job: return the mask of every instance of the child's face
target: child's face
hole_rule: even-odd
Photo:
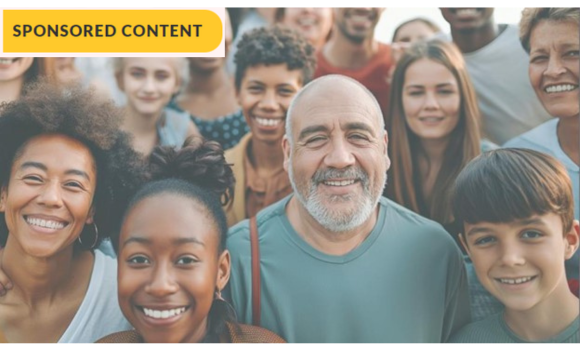
[[[128,105],[136,112],[143,115],[155,115],[160,114],[164,107],[170,102],[171,98],[179,89],[179,84],[176,59],[170,58],[123,58],[123,72],[117,76],[119,88],[124,91],[127,96]]]
[[[219,242],[218,232],[213,222],[199,204],[186,197],[169,194],[160,194],[143,200],[130,210],[122,226],[119,241],[118,272],[118,289],[119,301],[123,314],[147,342],[173,343],[184,342],[199,342],[205,335],[209,312],[217,289],[223,289],[229,279],[229,254],[226,250],[218,256]]]
[[[560,216],[554,213],[550,213],[543,215],[535,215],[529,218],[508,223],[494,223],[482,222],[475,224],[464,223],[466,239],[462,239],[470,256],[479,279],[484,287],[511,311],[525,311],[541,306],[558,306],[562,297],[570,293],[567,283],[564,265],[565,260],[571,258],[578,246],[579,227],[577,220],[569,232],[563,237],[563,226]]]
[[[302,86],[302,73],[301,69],[289,70],[286,64],[269,65],[260,65],[247,68],[238,91],[238,101],[252,133],[253,140],[275,144],[280,142],[285,132],[285,119],[288,108],[293,98]]]

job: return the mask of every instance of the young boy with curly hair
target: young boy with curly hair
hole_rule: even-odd
[[[268,28],[259,28],[245,34],[239,43],[235,58],[236,64],[235,83],[237,97],[250,131],[236,146],[225,153],[227,161],[232,164],[236,181],[233,204],[225,210],[229,227],[242,220],[256,215],[259,210],[283,198],[292,192],[290,181],[283,167],[282,139],[285,133],[285,122],[286,114],[292,100],[299,90],[312,79],[316,63],[315,50],[301,34],[293,30],[277,26]]]
[[[499,149],[482,154],[465,167],[456,180],[452,204],[455,218],[464,224],[461,240],[474,265],[477,276],[483,286],[505,306],[504,311],[463,327],[450,341],[471,343],[476,342],[542,342],[575,343],[580,342],[579,300],[571,291],[566,279],[565,261],[573,256],[579,245],[580,225],[574,218],[574,210],[571,181],[564,166],[553,157],[532,150],[520,149]]]

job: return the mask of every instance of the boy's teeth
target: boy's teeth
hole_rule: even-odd
[[[327,181],[323,182],[327,185],[332,186],[345,186],[353,184],[356,181],[354,180],[344,180],[342,181]]]
[[[60,222],[50,220],[46,220],[29,217],[27,217],[26,220],[29,224],[36,226],[52,229],[60,229],[64,228],[65,224]]]
[[[578,88],[578,86],[570,85],[571,84],[568,84],[564,85],[554,85],[546,87],[545,91],[548,93],[564,92],[576,90],[574,89]]]
[[[530,281],[533,278],[531,277],[521,277],[523,278],[510,279],[506,278],[502,278],[498,279],[501,283],[514,285],[515,284],[519,284]]]
[[[157,319],[165,319],[179,315],[185,311],[185,307],[181,307],[181,308],[172,309],[168,310],[156,310],[145,308],[143,308],[143,312],[144,312],[146,316],[151,317]]]

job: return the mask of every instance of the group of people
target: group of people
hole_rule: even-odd
[[[249,9],[234,35],[226,23],[227,58],[114,58],[109,68],[115,90],[94,79],[82,79],[74,63],[63,59],[0,58],[0,342],[580,342],[578,286],[580,125],[578,93],[580,8],[526,8],[518,25],[495,24],[492,9],[440,9],[451,28],[449,36],[427,19],[413,19],[398,26],[391,45],[374,40],[375,26],[385,10],[372,8],[310,9]],[[116,90],[124,93],[124,99],[111,98]]]

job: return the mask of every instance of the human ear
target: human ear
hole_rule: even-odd
[[[216,288],[220,291],[226,286],[229,280],[230,276],[231,264],[230,255],[228,250],[224,250],[219,257],[218,262],[218,269],[216,283]]]
[[[87,216],[87,218],[85,222],[85,224],[92,224],[94,222],[94,218],[95,210],[94,206],[91,206],[91,207]]]
[[[383,130],[384,134],[383,135],[383,139],[384,153],[383,155],[385,160],[386,170],[389,170],[391,164],[390,159],[388,155],[388,134],[386,130]]]
[[[5,212],[5,208],[6,192],[6,188],[7,187],[3,186],[0,191],[0,212]]]
[[[282,143],[282,147],[284,155],[283,167],[286,172],[289,172],[289,168],[290,164],[289,165],[291,147],[290,144],[289,140],[286,134],[283,136]]]
[[[465,240],[463,236],[463,234],[459,233],[458,236],[461,244],[463,248],[470,257],[471,257],[470,250],[469,252],[469,247],[467,246],[467,242]]]
[[[565,255],[566,260],[570,259],[578,249],[579,245],[580,237],[580,226],[578,220],[574,220],[571,227],[570,231],[565,235],[566,244]]]

